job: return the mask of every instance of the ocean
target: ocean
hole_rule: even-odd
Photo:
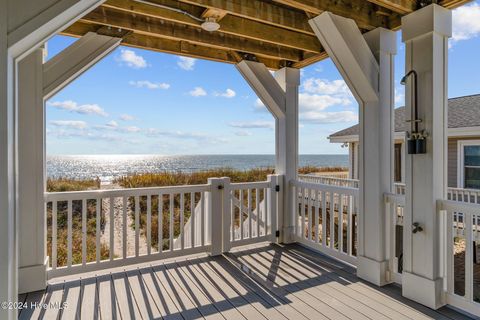
[[[100,178],[101,182],[107,183],[117,177],[137,173],[152,173],[170,171],[192,172],[227,167],[242,170],[257,168],[274,167],[274,155],[187,155],[173,156],[151,155],[56,155],[47,157],[47,177],[52,178],[64,177],[69,178]],[[308,165],[322,167],[341,166],[348,167],[348,155],[299,155],[299,167]]]

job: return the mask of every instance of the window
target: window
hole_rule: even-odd
[[[396,143],[394,147],[394,182],[402,182],[402,144]]]
[[[459,186],[463,188],[472,189],[480,189],[480,140],[464,140],[458,142],[459,148],[459,171],[458,169],[459,177]]]

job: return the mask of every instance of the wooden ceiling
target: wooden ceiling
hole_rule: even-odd
[[[246,59],[263,62],[271,69],[276,69],[286,66],[301,68],[328,57],[309,25],[308,20],[324,11],[328,11],[355,20],[362,32],[381,27],[395,30],[399,28],[401,16],[409,13],[431,3],[432,0],[202,0],[107,0],[104,4],[92,11],[62,32],[62,34],[79,37],[91,31],[123,38],[122,45],[198,58],[231,63]],[[219,31],[209,32],[201,28],[202,19],[213,16],[218,17]],[[471,0],[443,0],[438,3],[446,8],[454,8]]]

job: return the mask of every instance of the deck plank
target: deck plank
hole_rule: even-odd
[[[209,319],[216,320],[225,319],[219,311],[206,297],[189,278],[184,276],[178,269],[178,265],[175,263],[170,263],[165,265],[168,273],[172,280],[176,282],[176,286],[182,290],[184,295],[192,302],[205,319]]]
[[[47,305],[45,311],[42,316],[43,319],[56,319],[60,316],[61,312],[61,308],[60,307],[62,302],[64,291],[64,282],[52,285],[49,285],[47,288],[46,298],[44,302]]]
[[[220,294],[214,286],[200,275],[192,269],[187,261],[181,261],[177,263],[178,271],[182,274],[189,283],[193,283],[198,289],[218,311],[222,314],[224,318],[229,319],[246,319],[230,302],[230,301]],[[261,318],[259,319],[263,318],[260,314]]]
[[[197,309],[193,303],[177,286],[176,282],[172,279],[164,265],[156,266],[153,269],[153,270],[157,279],[164,287],[166,291],[174,302],[177,307],[180,311],[181,315],[186,319],[196,319],[203,318],[202,314]]]
[[[61,313],[61,319],[71,320],[72,319],[80,319],[81,293],[81,283],[80,279],[79,280],[66,282],[64,287],[63,302],[66,304],[64,308]]]
[[[360,308],[355,309],[345,302],[345,297],[332,295],[332,290],[325,290],[327,281],[319,280],[321,279],[325,279],[325,274],[316,274],[291,261],[285,261],[287,260],[283,255],[281,258],[273,261],[278,267],[277,272],[285,278],[287,278],[290,284],[294,284],[297,289],[302,290],[321,301],[338,312],[351,319],[361,319],[365,320],[372,319],[387,319],[389,318],[379,313],[376,313],[374,309],[369,309],[360,305]],[[274,254],[272,254],[272,250],[269,251],[259,252],[254,256],[267,263],[274,258]]]
[[[287,291],[289,296],[296,297],[298,300],[303,302],[315,318],[319,316],[329,319],[348,320],[348,317],[326,304],[321,300],[314,296],[300,289],[294,284],[297,280],[287,274],[279,274],[276,265],[268,262],[263,262],[254,255],[238,255],[239,260],[246,264],[260,276],[262,280],[270,284],[275,287],[280,287],[284,290]]]
[[[42,310],[38,308],[32,307],[30,306],[37,304],[42,304],[44,301],[46,297],[46,293],[43,291],[35,291],[37,292],[32,292],[27,294],[25,298],[25,302],[27,306],[27,308],[26,309],[22,309],[20,313],[19,314],[19,319],[23,320],[32,319],[40,319],[41,314],[43,314]]]
[[[141,319],[141,315],[136,301],[130,288],[127,277],[126,272],[120,272],[112,275],[114,286],[115,295],[118,302],[120,313],[123,319]]]
[[[158,319],[162,317],[161,313],[147,288],[146,287],[141,274],[137,268],[136,270],[127,271],[127,278],[134,297],[138,305],[139,311],[143,319]]]
[[[97,284],[99,301],[100,315],[102,319],[119,319],[121,318],[116,297],[115,292],[112,276],[110,274],[106,275],[102,275],[97,278]]]
[[[98,319],[100,315],[99,312],[99,291],[98,291],[96,278],[81,279],[81,300],[80,298],[81,304],[80,313],[82,319]]]
[[[215,299],[219,300],[223,298],[231,304],[244,318],[251,319],[268,319],[273,317],[268,317],[263,314],[256,308],[254,304],[258,304],[259,297],[253,297],[252,293],[247,290],[237,282],[232,279],[228,282],[223,279],[214,271],[207,266],[207,261],[202,259],[195,262],[188,261],[187,269],[190,274],[198,279],[210,294],[215,295]],[[283,316],[279,313],[272,312],[269,316],[276,316],[277,319]],[[247,295],[252,296],[250,299],[247,299]],[[227,274],[226,270],[223,275]]]
[[[285,301],[281,300],[265,288],[261,286],[241,272],[232,265],[223,257],[217,257],[206,262],[204,273],[207,273],[213,277],[219,277],[233,289],[236,293],[249,302],[252,307],[259,311],[262,315],[268,319],[280,319],[284,318],[291,319],[308,319]],[[250,318],[248,319],[256,319],[256,317]]]
[[[179,320],[183,319],[182,315],[167,291],[163,286],[157,279],[152,268],[144,268],[140,269],[140,272],[145,285],[158,309],[163,319],[170,320]]]

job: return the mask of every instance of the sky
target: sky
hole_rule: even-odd
[[[131,48],[120,46],[73,82],[46,102],[47,155],[70,154],[150,154],[169,155],[192,154],[274,154],[274,121],[272,117],[233,65]],[[358,122],[358,105],[330,59],[326,59],[301,70],[299,139],[299,154],[346,154],[348,150],[328,141],[327,136]],[[480,93],[480,36],[480,2],[474,2],[453,11],[453,35],[449,43],[449,84],[448,97],[454,97]],[[395,107],[404,105],[404,89],[399,82],[404,73],[404,46],[401,41],[401,33],[397,32],[398,53],[395,58]],[[48,60],[73,43],[77,39],[61,36],[55,36],[47,42]]]

